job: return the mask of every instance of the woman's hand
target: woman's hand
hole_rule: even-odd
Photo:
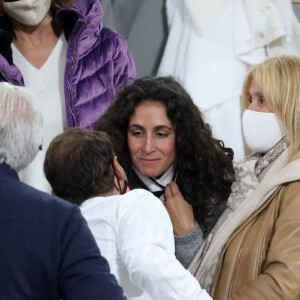
[[[171,183],[167,185],[165,192],[160,198],[167,210],[172,221],[174,234],[179,236],[187,234],[195,228],[195,221],[192,206],[186,202],[178,187],[178,186],[175,182],[171,182]]]

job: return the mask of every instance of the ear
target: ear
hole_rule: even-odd
[[[118,162],[117,158],[115,155],[113,158],[113,166],[117,176],[118,176],[118,179],[121,180],[125,178],[124,170],[122,168]]]

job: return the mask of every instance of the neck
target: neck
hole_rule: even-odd
[[[149,177],[143,174],[133,165],[133,169],[136,175],[147,188],[148,190],[152,192],[156,192],[164,190],[167,185],[168,184],[173,181],[176,181],[176,173],[175,169],[174,164],[173,164],[159,176],[154,178],[153,177]]]
[[[26,59],[29,63],[38,69],[40,69],[44,64],[49,57],[58,41],[61,31],[59,27],[53,20],[49,13],[38,26],[27,26],[19,23],[13,20],[13,25],[15,36],[13,42],[15,46]]]
[[[101,194],[98,196],[103,197],[107,197],[116,195],[120,195],[120,191],[119,191],[115,188],[112,189],[112,190],[106,193]]]
[[[14,43],[23,43],[40,44],[43,40],[56,37],[57,38],[59,37],[60,31],[58,27],[55,22],[53,22],[52,16],[48,13],[44,19],[43,19],[41,23],[36,26],[30,26],[22,24],[12,19],[12,24],[15,36]]]

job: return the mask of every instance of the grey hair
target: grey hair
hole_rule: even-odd
[[[35,157],[42,142],[42,131],[43,119],[42,114],[34,97],[23,87],[15,86],[5,82],[1,82],[0,85],[0,163],[4,163],[4,162],[17,171],[18,171],[26,167]]]

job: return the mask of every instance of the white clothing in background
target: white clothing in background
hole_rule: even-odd
[[[241,1],[235,0],[236,5],[235,24],[235,50],[237,58],[249,64],[256,64],[268,57],[284,54],[289,54],[300,55],[300,25],[294,13],[291,0],[253,0]]]
[[[196,31],[185,2],[181,0],[167,0],[167,11],[169,23],[169,35],[164,54],[158,71],[159,75],[165,75],[170,74],[177,77],[190,94],[193,100],[203,113],[206,122],[211,125],[214,136],[224,141],[225,145],[234,149],[235,153],[235,159],[240,161],[244,156],[244,147],[243,143],[240,116],[241,107],[240,98],[241,88],[244,76],[247,70],[247,65],[236,59],[233,45],[234,7],[234,1],[229,1],[223,13],[214,25],[209,27],[208,31],[202,33],[201,38]],[[206,12],[202,11],[199,14],[199,18]]]
[[[206,1],[208,0],[184,0],[195,29],[200,37],[207,32],[210,28],[215,26],[215,24],[218,20],[222,14],[226,7],[228,0]],[[200,18],[199,15],[199,11],[202,11],[206,13],[202,13]]]
[[[146,300],[150,299],[161,300],[194,300],[207,300],[211,299],[205,290],[201,290],[199,283],[176,259],[174,253],[175,249],[172,225],[168,214],[161,201],[146,190],[137,189],[122,195],[90,198],[81,205],[81,211],[87,222],[94,236],[102,254],[108,261],[112,272],[116,277],[119,283],[123,288],[128,299]]]
[[[66,42],[65,38],[62,34],[48,59],[40,69],[38,69],[31,65],[23,56],[13,44],[12,46],[14,63],[20,70],[23,76],[26,88],[36,97],[42,112],[44,118],[43,135],[43,150],[38,152],[38,154],[29,166],[19,172],[20,180],[40,190],[47,192],[51,192],[51,188],[44,175],[43,170],[43,165],[46,151],[50,143],[55,136],[63,132],[66,127],[66,119],[64,95],[64,73],[66,62],[67,40]]]
[[[207,17],[212,7],[202,0],[167,0],[167,10],[169,34],[164,54],[157,75],[173,75],[183,84],[196,104],[204,114],[205,120],[211,125],[214,136],[224,141],[225,145],[234,149],[236,162],[245,157],[241,126],[241,119],[242,109],[240,100],[243,81],[250,64],[258,63],[264,60],[267,56],[285,53],[300,54],[300,28],[292,9],[290,0],[271,1],[267,0],[249,0],[245,1],[237,0],[226,1],[222,0],[214,0],[214,6],[223,8],[217,9],[212,18],[213,22],[207,21]],[[197,13],[199,20],[203,19],[203,22],[194,20]]]

